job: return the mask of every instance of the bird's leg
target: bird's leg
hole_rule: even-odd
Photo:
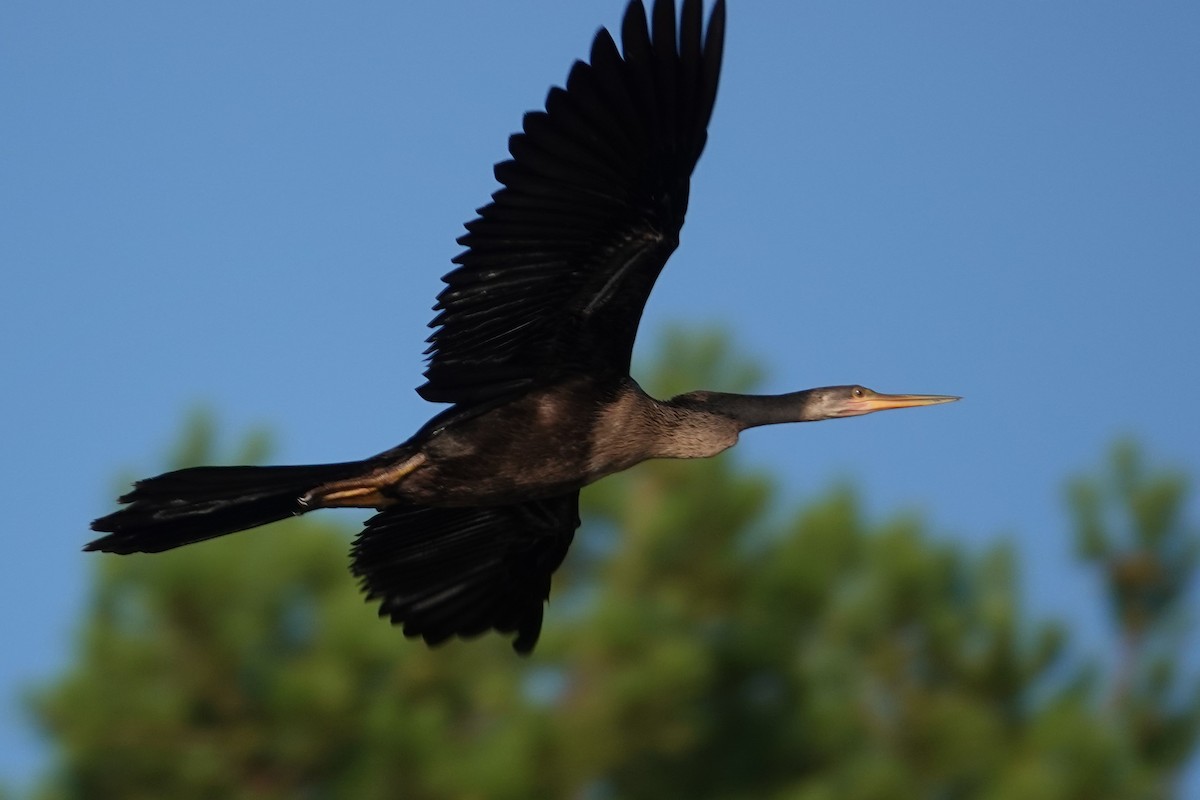
[[[387,490],[393,487],[426,462],[425,454],[417,453],[402,462],[375,470],[363,476],[324,484],[306,493],[299,501],[305,509],[337,507],[380,508],[396,502]]]

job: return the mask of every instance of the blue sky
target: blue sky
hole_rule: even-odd
[[[769,391],[857,381],[881,390],[964,394],[958,405],[746,434],[740,458],[776,470],[785,494],[799,502],[844,477],[857,482],[876,514],[917,508],[945,535],[978,548],[1015,539],[1033,612],[1066,620],[1097,654],[1108,646],[1094,578],[1072,564],[1062,480],[1095,464],[1118,434],[1136,435],[1155,459],[1200,474],[1200,145],[1200,4],[1103,1],[731,3],[725,69],[707,150],[697,170],[683,241],[646,309],[643,346],[671,322],[721,325],[769,369]],[[0,777],[26,782],[43,765],[44,750],[17,714],[16,692],[66,663],[95,555],[80,554],[88,520],[109,510],[116,471],[152,472],[188,408],[208,404],[231,434],[262,423],[277,433],[280,461],[336,460],[365,456],[406,438],[431,412],[415,395],[430,305],[464,222],[495,188],[490,165],[505,156],[505,139],[586,51],[597,26],[619,24],[623,0],[481,2],[399,4],[7,2],[0,12],[0,220],[3,479],[8,548],[0,564]]]

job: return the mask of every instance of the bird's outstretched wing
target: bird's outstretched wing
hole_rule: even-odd
[[[513,158],[495,166],[496,179],[503,184],[458,241],[465,247],[438,298],[421,397],[434,402],[479,403],[573,371],[596,375],[627,374],[638,323],[652,286],[678,241],[688,203],[690,176],[705,144],[720,72],[725,24],[724,0],[716,0],[706,31],[702,31],[701,0],[684,0],[678,31],[673,0],[656,0],[650,25],[641,0],[631,2],[622,24],[623,53],[603,28],[595,37],[588,63],[575,62],[564,88],[551,89],[544,112],[530,112],[508,145]]]
[[[432,646],[454,636],[470,637],[492,629],[505,633],[517,633],[512,647],[522,654],[532,651],[541,631],[544,604],[548,597],[552,573],[560,566],[579,524],[577,492],[559,497],[500,507],[482,508],[441,508],[418,506],[393,506],[370,519],[352,547],[352,570],[360,579],[369,598],[381,600],[380,614],[403,626],[405,636],[420,636]]]

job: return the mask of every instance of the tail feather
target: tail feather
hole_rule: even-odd
[[[299,499],[307,492],[325,483],[352,477],[364,471],[362,461],[336,464],[256,467],[252,466],[198,467],[174,471],[137,482],[132,491],[119,499],[126,507],[94,521],[91,529],[109,534],[87,544],[84,549],[126,554],[136,552],[158,552],[259,526],[305,512]]]

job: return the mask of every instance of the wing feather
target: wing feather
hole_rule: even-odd
[[[380,601],[380,614],[403,626],[405,636],[419,636],[432,646],[455,636],[472,637],[491,629],[517,635],[512,646],[523,654],[531,651],[539,635],[552,574],[562,562],[579,523],[577,492],[564,496],[503,507],[475,508],[441,508],[418,506],[394,506],[384,510],[368,521],[352,548],[352,570],[360,578],[368,599]]]
[[[595,35],[588,60],[574,63],[564,88],[551,88],[543,110],[526,113],[521,131],[509,138],[510,159],[497,164],[493,173],[501,185],[458,241],[466,249],[455,258],[435,308],[422,396],[431,401],[469,404],[492,401],[500,394],[581,371],[597,375],[626,375],[640,317],[657,276],[676,246],[687,208],[691,174],[704,146],[717,88],[724,35],[724,2],[717,0],[704,31],[701,0],[684,0],[678,26],[673,0],[656,0],[649,21],[641,0],[631,2],[621,22],[622,50],[604,28]]]

